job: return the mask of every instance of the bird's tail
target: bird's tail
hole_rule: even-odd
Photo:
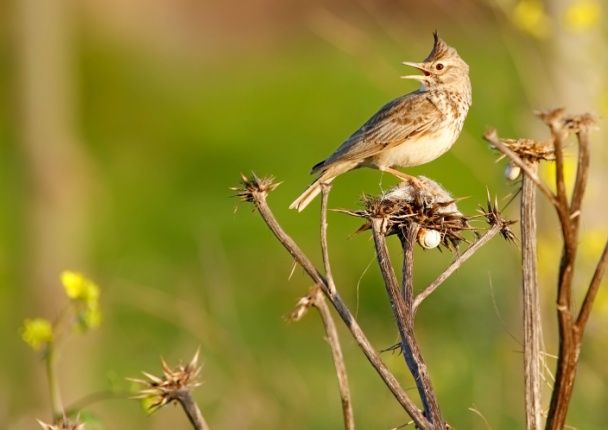
[[[323,183],[327,184],[334,180],[336,176],[326,176],[326,174],[323,174],[310,185],[289,207],[290,209],[294,209],[299,212],[303,211],[316,196],[321,192]]]
[[[322,190],[322,184],[329,184],[338,176],[358,166],[358,162],[349,161],[343,161],[333,162],[326,166],[322,166],[322,162],[315,166],[316,170],[321,170],[316,166],[321,166],[322,172],[320,176],[290,205],[289,209],[295,209],[299,212],[305,209],[308,205]]]

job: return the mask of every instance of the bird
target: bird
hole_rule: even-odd
[[[419,63],[405,61],[401,64],[415,68],[423,74],[402,76],[401,78],[419,81],[421,85],[417,90],[394,99],[386,104],[337,148],[329,157],[313,166],[310,174],[318,174],[317,179],[288,207],[301,212],[321,192],[323,184],[329,184],[338,176],[359,167],[371,167],[391,174],[401,181],[417,184],[416,178],[399,171],[394,167],[411,167],[421,165],[434,160],[449,150],[456,141],[462,130],[465,119],[472,101],[472,90],[469,75],[469,66],[458,54],[456,50],[445,43],[435,30],[433,48],[425,60]]]

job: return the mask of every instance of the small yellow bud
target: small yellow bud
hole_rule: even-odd
[[[25,319],[22,330],[22,339],[35,350],[39,350],[43,346],[53,341],[53,329],[51,324],[48,320],[41,318],[37,318],[35,319]]]
[[[64,271],[61,275],[61,281],[67,296],[71,299],[82,301],[93,307],[98,301],[99,297],[99,287],[93,282],[80,273],[69,271]]]

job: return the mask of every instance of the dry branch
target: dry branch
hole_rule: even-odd
[[[578,244],[578,234],[582,201],[587,183],[589,164],[589,130],[594,123],[594,118],[588,114],[568,116],[562,108],[536,114],[550,129],[552,153],[531,155],[537,161],[554,159],[556,164],[555,175],[556,194],[552,193],[544,182],[540,181],[536,173],[523,159],[530,161],[530,154],[521,151],[511,143],[525,139],[513,140],[499,139],[495,131],[490,131],[484,136],[497,149],[525,172],[524,185],[526,189],[522,196],[522,228],[529,232],[535,221],[535,212],[530,208],[531,200],[531,182],[546,195],[555,208],[559,220],[563,243],[560,263],[558,271],[557,301],[556,305],[559,334],[559,350],[557,356],[557,367],[546,424],[546,430],[560,430],[564,428],[569,405],[572,395],[585,326],[600,283],[608,264],[608,242],[598,263],[577,316],[572,300],[572,288]],[[572,194],[568,200],[564,175],[564,158],[563,149],[566,138],[572,134],[576,135],[578,146],[577,171]],[[524,244],[523,265],[524,288],[535,281],[532,277],[535,273],[535,255],[532,251],[531,237],[522,230],[522,240]],[[540,333],[540,318],[527,319],[525,312],[524,317],[526,345],[534,348],[538,345],[532,340],[533,332]],[[531,357],[526,353],[527,397],[534,390],[535,378],[531,373],[536,370],[536,364],[528,361]],[[533,405],[527,404],[528,428],[538,428],[536,416],[532,417],[530,413],[536,414],[538,399],[533,399]],[[539,298],[527,295],[524,289],[524,311],[529,312],[538,305],[533,302]]]
[[[321,289],[323,293],[332,304],[366,357],[396,399],[421,430],[430,429],[428,421],[416,404],[412,401],[399,384],[394,375],[390,372],[373,347],[337,291],[333,293],[329,288],[327,280],[320,273],[291,237],[282,229],[268,205],[266,200],[267,194],[278,186],[270,179],[261,179],[254,175],[250,178],[242,177],[242,188],[237,189],[237,196],[243,200],[254,203],[259,214],[278,240],[308,275]]]
[[[535,185],[528,175],[524,175],[522,182],[520,217],[522,252],[522,284],[524,340],[524,372],[526,423],[528,430],[540,430],[542,426],[541,415],[541,394],[540,390],[541,378],[541,358],[542,333],[540,299],[540,294],[538,290],[537,271],[537,257],[536,244],[537,236],[536,213],[536,190]],[[529,168],[536,173],[538,165],[536,161],[529,161]]]
[[[318,311],[321,317],[330,347],[338,381],[345,430],[354,430],[355,426],[354,416],[352,402],[348,380],[347,372],[336,326],[323,295],[317,289],[312,303]],[[327,209],[329,194],[331,186],[327,184],[322,184],[321,219],[321,244],[323,260],[329,290],[333,294],[337,293],[331,267],[329,256],[327,234]]]
[[[509,227],[512,222],[503,219],[496,206],[488,202],[488,208],[482,211],[491,228],[481,236],[439,276],[435,282],[424,289],[419,296],[414,297],[413,270],[413,250],[417,239],[421,246],[430,248],[440,244],[448,250],[457,251],[460,243],[466,240],[461,233],[478,230],[470,226],[469,219],[459,212],[454,199],[437,183],[427,178],[419,177],[420,186],[403,183],[377,198],[364,198],[364,210],[354,211],[340,210],[345,213],[366,219],[366,224],[358,230],[372,229],[377,260],[383,277],[401,340],[400,345],[407,366],[415,381],[423,407],[422,412],[405,393],[394,377],[386,368],[338,294],[332,274],[327,243],[327,209],[329,185],[322,186],[321,219],[321,250],[326,277],[322,275],[292,239],[283,230],[276,220],[266,202],[267,194],[277,186],[271,179],[259,179],[254,174],[252,178],[243,177],[242,188],[237,189],[237,196],[246,201],[252,202],[272,232],[331,302],[372,365],[417,426],[422,429],[443,430],[449,427],[442,417],[434,390],[414,333],[415,308],[472,255],[499,232],[507,239],[514,239]],[[332,340],[332,328],[326,325],[340,386],[345,424],[348,429],[352,414],[345,371],[337,337]],[[396,234],[401,239],[403,254],[403,269],[401,286],[397,280],[386,246],[386,236]],[[308,306],[315,305],[311,293],[299,302],[293,314],[298,319]],[[334,324],[323,300],[318,300],[318,308],[325,323]],[[323,298],[317,290],[315,297]]]
[[[430,428],[441,430],[445,429],[445,423],[441,415],[438,404],[427,369],[419,349],[413,330],[413,314],[406,304],[406,300],[401,292],[389,257],[382,225],[386,221],[381,218],[373,218],[371,221],[377,259],[382,274],[398,329],[401,341],[401,348],[406,364],[414,378],[423,406],[425,415],[430,422]],[[406,296],[411,295],[413,286],[409,277],[406,282]],[[410,247],[413,249],[413,242]]]
[[[315,297],[313,304],[318,311],[324,326],[324,327],[330,347],[338,381],[345,430],[354,430],[355,426],[354,416],[348,378],[343,355],[339,340],[338,334],[336,326],[324,297],[319,291]]]

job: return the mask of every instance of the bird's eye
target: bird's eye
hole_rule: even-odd
[[[444,64],[442,63],[438,63],[438,65],[437,63],[435,67],[436,69],[437,70],[442,70],[444,68]]]

